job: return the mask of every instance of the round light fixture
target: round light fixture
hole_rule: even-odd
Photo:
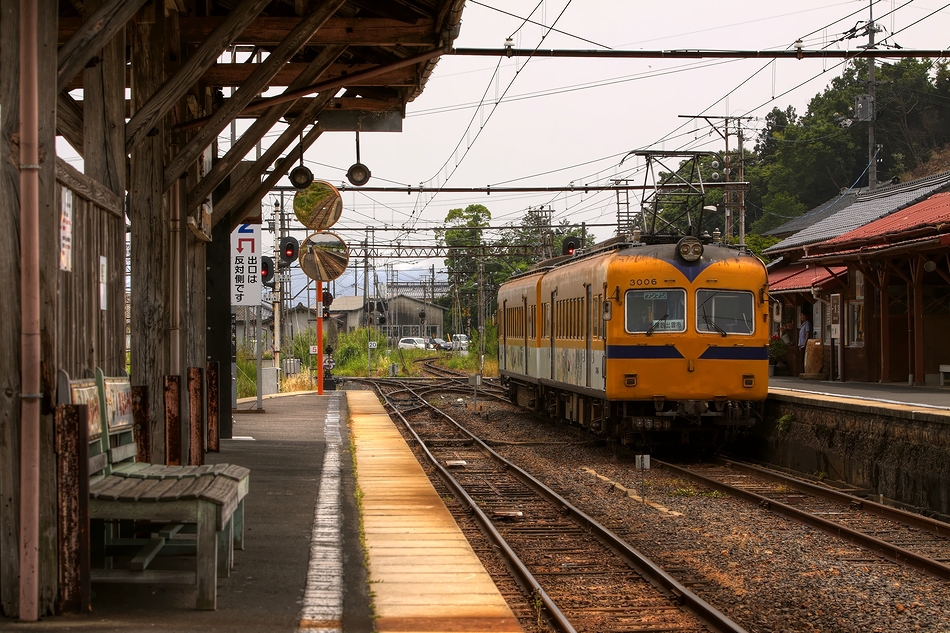
[[[350,167],[346,175],[348,181],[355,186],[363,186],[370,180],[371,174],[370,170],[364,165],[358,162]]]
[[[303,165],[299,165],[290,171],[289,178],[291,184],[294,188],[299,190],[306,189],[313,181],[314,177],[311,171]]]
[[[704,250],[702,243],[697,237],[687,236],[678,241],[676,248],[677,252],[684,261],[691,263],[697,261],[701,258]]]
[[[923,264],[923,269],[928,272],[934,272],[937,268],[937,264],[935,261],[929,260]]]

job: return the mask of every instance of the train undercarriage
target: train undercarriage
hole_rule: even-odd
[[[533,412],[585,429],[593,434],[625,446],[652,449],[689,446],[696,448],[716,448],[740,436],[763,417],[765,403],[724,399],[671,401],[661,397],[648,401],[610,401],[590,394],[580,393],[557,387],[532,383],[505,376],[501,380],[507,387],[510,401]]]

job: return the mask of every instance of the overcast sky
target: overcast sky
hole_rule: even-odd
[[[702,120],[687,120],[678,115],[748,116],[746,137],[751,145],[770,108],[793,106],[803,115],[810,99],[841,71],[840,60],[778,60],[538,59],[442,58],[420,97],[408,105],[402,134],[361,134],[361,159],[373,172],[372,185],[485,186],[556,186],[601,183],[623,176],[642,184],[642,162],[630,157],[620,166],[620,161],[630,150],[723,150],[723,140]],[[783,50],[801,38],[806,49],[852,50],[867,43],[866,37],[840,40],[846,32],[870,19],[869,1],[835,2],[820,0],[742,2],[594,0],[481,0],[465,4],[457,47],[501,47],[511,35],[516,48],[555,48]],[[419,229],[440,225],[448,210],[480,202],[491,210],[494,225],[518,221],[529,207],[552,206],[555,218],[604,225],[617,221],[615,193],[461,195],[449,193],[430,195],[345,192],[345,212],[337,230],[348,240],[362,239],[346,228],[391,227]],[[884,29],[876,38],[911,49],[943,49],[950,46],[950,7],[939,0],[880,0],[873,7],[875,21]],[[338,184],[356,156],[353,133],[324,134],[306,156],[316,176]],[[432,231],[386,232],[376,232],[377,243],[396,238],[408,243],[432,243]],[[613,235],[611,227],[592,228],[599,240]],[[428,261],[398,268],[428,268]],[[406,270],[399,279],[418,276]]]
[[[371,186],[549,186],[608,184],[611,178],[630,178],[642,184],[642,160],[622,158],[631,150],[724,150],[723,140],[702,120],[687,120],[678,115],[751,116],[744,124],[750,147],[770,108],[792,106],[803,115],[809,102],[841,69],[839,60],[541,59],[472,57],[442,57],[421,96],[408,105],[402,133],[361,133],[361,160],[372,170]],[[468,0],[464,9],[458,47],[500,48],[511,35],[516,48],[783,50],[801,38],[806,49],[852,50],[867,43],[866,37],[840,40],[847,31],[869,20],[869,0],[842,2],[819,0],[739,2],[596,0]],[[551,206],[555,218],[596,225],[616,222],[616,197],[611,193],[461,195],[345,192],[343,220],[333,229],[349,242],[361,241],[364,227],[401,229],[375,232],[375,242],[435,243],[431,227],[440,226],[448,210],[479,202],[491,210],[494,225],[517,223],[529,207]],[[940,0],[879,0],[873,4],[874,19],[883,30],[876,39],[911,49],[950,48],[950,5]],[[306,162],[317,177],[340,185],[355,157],[354,133],[325,133],[306,154]],[[400,280],[419,279],[433,262],[399,262]],[[612,236],[611,227],[591,228],[598,240]],[[265,201],[265,217],[273,209]]]

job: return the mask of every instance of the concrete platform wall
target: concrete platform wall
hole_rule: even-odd
[[[929,509],[943,515],[950,515],[950,415],[921,411],[908,406],[870,406],[841,400],[827,401],[805,396],[770,395],[766,405],[766,423],[758,426],[742,444],[742,450],[748,457],[810,474],[848,482],[902,503]]]

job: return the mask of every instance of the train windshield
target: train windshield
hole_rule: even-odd
[[[665,289],[661,290],[628,290],[625,296],[625,319],[626,331],[630,333],[645,333],[649,335],[662,332],[684,332],[686,328],[685,319],[686,291],[679,289]]]
[[[697,290],[697,331],[705,333],[717,333],[723,336],[733,334],[752,335],[754,330],[754,298],[752,292],[737,291]]]

